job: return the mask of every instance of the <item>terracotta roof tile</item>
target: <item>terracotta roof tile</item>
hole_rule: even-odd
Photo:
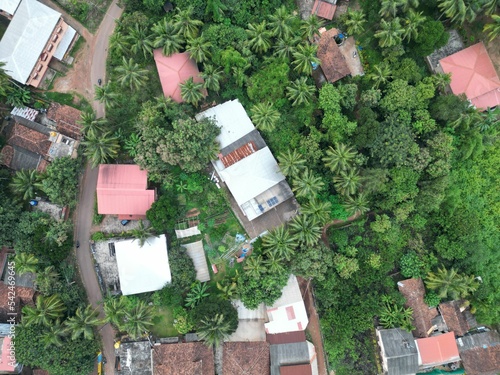
[[[473,339],[476,343],[475,347],[470,347],[467,349],[461,349],[459,342],[459,346],[460,356],[467,375],[496,375],[500,373],[500,335],[495,331],[491,331],[483,333],[467,336],[456,341],[460,341],[467,338],[469,340]]]
[[[43,157],[48,157],[48,152],[50,148],[51,143],[47,135],[41,133],[17,123],[15,123],[7,139],[7,143],[12,146],[17,146],[19,147],[40,155]]]
[[[454,332],[456,336],[462,336],[466,333],[472,328],[469,324],[465,315],[465,311],[460,311],[461,301],[451,301],[439,304],[439,310],[449,331]]]
[[[300,342],[305,342],[306,340],[305,331],[293,331],[295,332],[290,332],[275,334],[267,334],[266,337],[267,342],[271,344],[284,344]]]
[[[316,0],[313,6],[311,14],[325,19],[332,20],[335,13],[336,9],[337,6],[321,0]]]
[[[5,146],[4,146],[0,154],[0,162],[4,165],[8,167],[10,167],[14,155],[14,151],[12,147],[8,145],[7,145]]]
[[[223,375],[270,375],[270,359],[269,344],[266,342],[225,342],[223,348]]]
[[[78,122],[81,117],[81,111],[75,108],[66,105],[62,105],[56,102],[52,103],[47,111],[47,117],[56,123],[56,128],[58,132],[74,139],[80,139],[82,126]]]
[[[406,298],[406,302],[405,306],[413,309],[413,324],[415,327],[414,335],[417,337],[428,337],[427,333],[432,326],[431,320],[437,316],[438,312],[436,308],[431,308],[424,302],[425,290],[424,285],[421,279],[416,279],[409,279],[398,282],[398,288],[402,295]]]
[[[280,375],[311,375],[313,374],[312,369],[310,364],[300,364],[302,365],[298,365],[282,366],[280,368]]]
[[[200,342],[192,342],[194,343],[166,344],[154,347],[153,360],[153,375],[213,375],[215,371],[213,350]]]
[[[333,28],[321,34],[317,51],[317,56],[321,62],[321,68],[328,82],[333,83],[350,74],[350,70],[346,62],[344,57],[340,51],[338,46],[334,39],[334,36],[338,35],[338,29]]]

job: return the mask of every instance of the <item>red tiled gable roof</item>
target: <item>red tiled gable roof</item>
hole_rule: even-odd
[[[414,332],[416,337],[428,337],[427,333],[432,326],[431,320],[437,316],[438,312],[436,308],[431,308],[424,302],[425,290],[424,285],[421,279],[416,279],[409,279],[398,282],[398,288],[402,295],[406,298],[406,302],[405,306],[413,309],[413,324],[416,328]]]
[[[253,153],[257,151],[257,147],[253,141],[252,141],[237,149],[224,156],[220,155],[219,154],[219,158],[222,162],[226,168],[234,164],[248,156]]]
[[[321,63],[321,68],[328,82],[333,83],[350,74],[350,71],[344,57],[340,51],[338,46],[334,39],[334,36],[338,35],[338,30],[334,28],[322,33],[318,44],[317,55]]]
[[[450,301],[448,302],[439,304],[439,310],[449,331],[454,332],[456,336],[462,336],[466,333],[471,329],[465,316],[463,312],[460,311],[460,301]]]
[[[476,44],[440,60],[439,63],[442,69],[446,73],[451,73],[451,82],[450,86],[454,94],[457,95],[464,93],[474,106],[478,108],[485,109],[489,107],[494,107],[500,104],[500,80],[486,49],[483,43],[481,42]]]
[[[191,58],[188,52],[174,54],[168,57],[163,54],[161,49],[156,49],[154,52],[154,57],[163,92],[166,97],[170,97],[175,101],[179,103],[183,102],[181,95],[181,90],[179,85],[192,77],[194,82],[199,83],[203,83],[204,81],[200,76],[196,62]]]
[[[280,366],[280,375],[312,375],[312,369],[310,364],[303,364],[301,365]]]
[[[27,305],[33,305],[34,303],[33,299],[35,291],[31,288],[16,286],[15,291],[16,295],[14,300],[15,304],[13,310],[9,304],[10,300],[9,297],[9,292],[10,290],[8,285],[0,281],[0,322],[6,322],[13,315],[9,315],[9,313],[17,313],[16,318],[20,319],[20,313],[22,306]]]
[[[311,14],[325,19],[332,20],[335,13],[336,9],[337,6],[321,0],[316,0],[313,6]]]
[[[449,332],[444,334],[415,340],[418,348],[419,355],[422,365],[427,366],[435,366],[454,362],[460,360],[457,344],[455,340],[455,336],[453,332]]]
[[[305,342],[306,340],[305,331],[293,331],[295,332],[290,332],[275,334],[267,334],[266,337],[267,342],[268,342],[273,345],[274,344],[284,344],[300,342]]]
[[[215,371],[213,350],[199,341],[194,343],[166,344],[154,347],[153,358],[153,375],[213,375]]]
[[[51,146],[51,143],[47,135],[41,133],[17,123],[15,123],[11,130],[7,140],[7,143],[12,146],[17,146],[25,149],[37,154],[41,155],[43,157],[48,157],[48,152]]]
[[[147,171],[141,169],[136,165],[112,165],[100,164],[99,169],[97,188],[98,210],[99,214],[126,215],[131,215],[138,218],[145,217],[147,211],[155,200],[155,190],[147,190]]]
[[[223,348],[223,375],[270,375],[270,359],[269,344],[266,342],[225,342]]]
[[[81,134],[82,126],[78,123],[81,117],[81,111],[72,107],[66,105],[62,105],[54,102],[50,106],[47,111],[47,117],[56,123],[56,128],[58,132],[74,139],[81,139]]]
[[[8,167],[10,167],[14,154],[14,150],[11,146],[7,145],[5,145],[1,151],[0,156],[0,162],[4,165]]]

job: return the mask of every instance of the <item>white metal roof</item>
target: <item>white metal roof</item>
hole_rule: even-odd
[[[0,9],[3,10],[13,16],[20,2],[20,0],[1,0],[0,3]]]
[[[143,247],[139,247],[139,240],[127,240],[115,242],[115,250],[121,288],[123,295],[129,295],[153,291],[161,289],[164,285],[171,282],[171,274],[169,265],[166,238],[164,234],[157,237],[148,238]]]
[[[63,60],[64,56],[66,53],[76,33],[75,29],[68,25],[68,27],[61,40],[53,56],[59,60]]]
[[[236,98],[235,100],[225,102],[196,115],[198,121],[207,117],[214,118],[217,124],[221,129],[220,135],[216,138],[220,145],[221,150],[222,149],[254,130],[255,128],[247,114],[244,108]]]
[[[236,163],[218,172],[220,176],[226,184],[237,202],[240,206],[279,183],[286,178],[280,171],[277,163],[269,148],[266,147],[248,156]]]
[[[4,69],[12,78],[22,83],[26,83],[32,70],[37,62],[57,23],[61,16],[60,13],[42,4],[35,0],[22,0],[0,43],[0,60],[6,63]]]

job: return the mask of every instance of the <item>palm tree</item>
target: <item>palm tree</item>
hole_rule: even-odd
[[[277,257],[286,259],[288,261],[290,260],[295,251],[297,244],[296,240],[291,235],[289,231],[282,225],[278,227],[271,231],[263,237],[263,246],[266,250],[265,249],[266,253],[271,253],[276,254]]]
[[[244,65],[246,66],[233,66],[231,70],[233,78],[238,86],[238,87],[242,87],[248,78],[246,74],[245,73],[246,70],[252,66],[249,64]]]
[[[407,39],[409,43],[413,37],[415,40],[422,25],[426,21],[426,17],[423,14],[423,12],[418,12],[412,9],[410,9],[406,18],[403,19],[404,31],[402,35],[403,39]]]
[[[86,137],[91,136],[96,136],[104,131],[107,121],[105,118],[101,118],[97,119],[94,110],[86,110],[81,113],[80,118],[78,124],[82,125],[82,132]]]
[[[139,242],[140,247],[142,248],[149,238],[153,237],[157,237],[154,231],[153,227],[145,227],[143,222],[144,221],[140,220],[137,228],[133,229],[130,231],[133,237],[134,237],[134,242],[136,238]]]
[[[197,63],[201,63],[209,59],[211,55],[209,48],[213,45],[205,39],[202,33],[201,36],[193,39],[188,39],[186,50],[190,55]]]
[[[204,98],[202,91],[203,87],[203,83],[198,82],[194,82],[193,77],[190,77],[189,79],[179,85],[181,89],[181,96],[183,100],[198,107],[198,102]]]
[[[328,201],[321,200],[313,198],[301,207],[301,213],[310,217],[317,221],[320,225],[324,225],[330,218],[331,210],[331,203]]]
[[[217,347],[221,345],[226,338],[232,333],[231,326],[230,322],[225,320],[224,314],[217,314],[212,317],[207,317],[201,321],[197,333],[198,337],[202,340],[204,340],[207,346],[211,346],[215,345]]]
[[[324,186],[324,182],[322,181],[320,177],[315,176],[307,167],[305,169],[301,176],[294,179],[293,182],[293,189],[297,197],[302,197],[310,199],[316,197],[319,192],[321,191]]]
[[[343,205],[346,211],[351,215],[362,215],[368,212],[369,208],[368,206],[370,202],[366,194],[367,193],[359,193],[358,195],[345,197],[345,200]]]
[[[451,81],[451,73],[443,74],[445,73],[437,73],[431,76],[435,87],[441,92],[445,92],[443,91],[450,85]]]
[[[118,330],[122,330],[123,328],[125,316],[126,307],[126,302],[123,298],[119,297],[112,297],[107,299],[106,299],[103,305],[104,312],[106,317],[106,321],[118,328]]]
[[[355,169],[352,169],[348,171],[341,171],[339,175],[333,178],[335,189],[341,193],[342,195],[347,196],[354,195],[358,191],[361,186],[361,176],[359,175],[359,171]]]
[[[290,148],[285,152],[283,152],[278,155],[279,165],[282,172],[285,176],[290,177],[296,177],[300,171],[306,168],[305,165],[306,161],[303,157],[297,150],[298,149],[293,149],[293,152]]]
[[[300,42],[300,38],[290,36],[286,38],[280,38],[274,43],[274,47],[275,55],[280,58],[284,58],[288,59],[292,57],[293,53],[297,51],[297,46]]]
[[[132,58],[128,60],[123,56],[122,65],[115,68],[115,70],[117,73],[117,81],[123,86],[129,86],[131,90],[138,90],[145,85],[149,78],[147,69],[142,69],[138,64],[134,62]]]
[[[206,282],[202,283],[198,281],[191,287],[191,288],[189,293],[187,294],[186,299],[186,306],[191,308],[194,307],[206,297],[210,295],[209,289],[209,285]]]
[[[129,138],[125,141],[123,148],[128,153],[130,157],[134,158],[137,154],[137,147],[141,141],[141,140],[140,136],[136,133],[132,133]]]
[[[59,275],[54,266],[51,265],[46,267],[42,270],[36,273],[36,278],[34,283],[37,290],[44,294],[49,294],[59,279]]]
[[[94,309],[91,305],[87,305],[85,309],[83,309],[80,307],[76,310],[75,315],[67,319],[65,323],[67,330],[71,335],[71,339],[75,340],[81,336],[87,340],[92,340],[94,337],[94,328],[103,323],[98,317],[98,311]]]
[[[500,4],[500,0],[486,0],[484,4],[483,3],[483,8],[486,14],[488,15],[492,15],[497,12],[496,11],[498,6],[499,8]]]
[[[460,129],[461,131],[465,131],[470,129],[473,125],[481,121],[481,116],[478,110],[473,107],[469,107],[466,111],[462,112],[454,121],[449,122],[449,125],[456,129]]]
[[[276,123],[280,118],[280,114],[278,110],[274,109],[274,108],[272,103],[267,102],[265,103],[259,103],[254,105],[251,109],[252,114],[251,118],[253,122],[257,128],[266,131],[273,131],[275,127]]]
[[[198,34],[199,29],[203,24],[203,22],[199,20],[193,18],[193,12],[194,10],[192,6],[185,9],[177,11],[179,12],[174,16],[174,25],[178,30],[179,33],[184,36],[185,39],[190,39],[195,38]]]
[[[14,258],[16,271],[20,276],[27,273],[35,273],[38,265],[39,261],[34,255],[22,252],[18,252]]]
[[[326,156],[322,159],[325,164],[332,172],[337,173],[353,168],[356,158],[358,154],[353,148],[342,143],[335,143],[335,148],[329,147],[326,152]]]
[[[301,77],[289,84],[291,85],[286,88],[287,92],[286,94],[288,99],[292,101],[292,106],[300,105],[305,103],[309,103],[313,98],[313,96],[316,90],[315,86],[307,83],[307,77]]]
[[[492,129],[497,128],[500,124],[500,107],[495,107],[495,109],[488,108],[488,109],[484,111],[479,114],[480,118],[475,124],[475,128],[477,128],[481,133],[485,133]]]
[[[397,13],[399,7],[403,5],[404,1],[405,0],[382,0],[381,3],[381,8],[379,11],[379,15],[384,18],[395,17]]]
[[[266,259],[264,263],[271,274],[282,274],[285,269],[283,265],[284,258],[278,256],[276,253],[272,252],[268,252],[266,255]]]
[[[66,335],[66,328],[62,325],[59,319],[54,322],[48,327],[46,329],[41,336],[41,340],[45,345],[46,349],[53,346],[60,347],[64,344],[63,340]]]
[[[491,15],[493,22],[494,23],[486,24],[483,29],[483,32],[487,33],[488,35],[489,40],[492,41],[500,35],[500,15],[498,15],[492,14],[494,15]]]
[[[225,4],[223,4],[221,0],[207,0],[206,2],[205,15],[211,15],[213,21],[215,22],[219,22],[223,19],[224,13],[228,8]]]
[[[115,50],[118,54],[122,55],[126,53],[129,47],[128,38],[118,31],[115,31],[110,37],[109,39],[110,49]]]
[[[292,35],[292,28],[291,23],[294,17],[289,13],[285,6],[282,6],[276,10],[276,13],[268,16],[270,29],[273,36],[279,38],[286,38]]]
[[[98,135],[92,135],[87,137],[81,144],[85,146],[84,155],[90,159],[93,168],[97,167],[99,164],[103,164],[107,163],[111,159],[117,158],[120,147],[117,137],[108,132],[102,134]]]
[[[165,18],[161,21],[160,21],[153,25],[152,29],[154,37],[153,44],[154,48],[162,48],[162,52],[164,56],[169,56],[180,51],[181,48],[184,41],[183,37],[180,34],[177,26],[170,22]]]
[[[153,321],[154,313],[152,307],[147,305],[144,301],[140,300],[132,309],[125,311],[125,323],[124,327],[128,334],[134,339],[141,337],[150,327],[154,325]]]
[[[347,13],[347,17],[344,23],[346,27],[347,31],[350,35],[357,35],[361,34],[364,30],[364,25],[366,22],[364,11],[360,10],[349,10]]]
[[[261,23],[257,24],[248,24],[248,28],[246,31],[249,37],[248,44],[251,49],[256,52],[260,54],[265,53],[271,46],[271,33],[267,29],[267,25],[266,21],[262,21]]]
[[[113,108],[116,104],[116,99],[118,98],[119,94],[113,91],[109,84],[105,84],[107,85],[99,86],[94,86],[95,94],[94,98],[104,105],[107,108]]]
[[[137,55],[142,53],[145,60],[152,54],[152,45],[151,36],[148,27],[136,23],[133,27],[129,28],[129,34],[127,38],[130,44],[130,49],[133,53]]]
[[[257,255],[259,256],[252,256],[245,261],[245,263],[244,270],[248,273],[249,277],[255,278],[259,278],[266,269],[264,266],[263,260],[261,255]]]
[[[323,21],[314,15],[309,16],[307,19],[302,21],[302,24],[300,28],[301,29],[303,38],[309,40],[309,41],[313,40],[315,36],[319,34],[319,30],[323,25]]]
[[[381,84],[386,84],[391,77],[392,79],[391,71],[389,65],[385,63],[381,63],[379,64],[374,66],[373,69],[367,76],[370,80],[374,81],[374,85],[373,88],[377,90],[380,85]]]
[[[418,0],[401,0],[402,6],[402,10],[405,12],[409,10],[411,8],[416,9],[419,7],[420,1]]]
[[[437,272],[429,272],[425,280],[426,287],[436,292],[440,298],[450,298],[454,300],[466,297],[477,289],[479,285],[473,276],[468,276],[460,275],[453,267],[449,270],[443,267],[439,268]]]
[[[293,64],[296,71],[301,74],[306,74],[310,75],[312,72],[312,64],[314,63],[319,64],[320,60],[316,57],[317,45],[309,44],[302,44],[297,46],[296,52],[293,53],[294,61],[293,59]]]
[[[412,331],[414,328],[412,325],[413,310],[410,308],[406,308],[402,306],[399,306],[393,303],[386,303],[382,309],[380,313],[379,319],[380,323],[383,327],[387,329],[392,328],[398,328],[400,327],[408,331]]]
[[[391,47],[400,44],[402,39],[401,38],[404,32],[404,28],[400,25],[400,19],[397,17],[389,21],[384,20],[386,19],[381,19],[381,29],[374,34],[375,37],[379,39],[379,45],[382,47]]]
[[[222,69],[221,69],[208,64],[203,66],[204,68],[202,73],[201,71],[201,76],[204,81],[204,88],[216,92],[220,91],[220,82],[222,78]]]
[[[443,14],[453,22],[458,24],[462,24],[466,21],[471,22],[475,19],[479,11],[481,10],[482,4],[474,0],[438,0],[438,7],[443,13]]]
[[[42,190],[41,180],[42,176],[35,170],[26,170],[22,169],[24,170],[17,171],[11,181],[10,186],[12,193],[17,196],[22,198],[24,200],[32,199],[36,197],[37,193]]]
[[[64,304],[57,295],[52,295],[47,297],[40,295],[37,298],[35,306],[27,306],[23,307],[22,323],[27,326],[40,324],[48,327],[56,320],[62,317],[66,309]]]
[[[313,246],[317,243],[321,236],[322,230],[321,226],[313,218],[303,214],[297,216],[291,221],[289,225],[296,239],[302,244],[308,246]]]

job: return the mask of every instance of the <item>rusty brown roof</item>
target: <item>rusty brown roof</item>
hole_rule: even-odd
[[[48,136],[33,129],[27,127],[16,122],[12,128],[7,138],[7,143],[11,146],[16,146],[27,150],[40,155],[43,157],[48,157],[48,152],[50,148],[51,144]]]
[[[266,342],[225,342],[223,348],[223,375],[270,375],[270,355],[269,344]]]
[[[165,344],[154,347],[153,358],[153,375],[211,375],[215,374],[214,357],[212,349],[200,342],[192,342],[194,343]]]
[[[251,141],[224,156],[218,156],[226,168],[234,164],[248,156],[254,153],[258,150],[255,142]]]
[[[81,139],[81,131],[82,127],[78,122],[81,117],[81,111],[75,108],[57,103],[53,102],[50,106],[47,111],[47,117],[56,123],[56,128],[58,132],[74,139]]]
[[[500,373],[500,334],[496,331],[489,331],[478,334],[468,335],[457,339],[458,347],[464,368],[467,374],[468,375],[495,375]]]
[[[305,342],[306,340],[305,331],[292,331],[294,332],[290,332],[275,334],[266,334],[266,341],[273,345],[276,344],[284,344],[300,342]]]
[[[470,327],[464,311],[460,311],[463,301],[450,301],[443,303],[439,304],[439,310],[449,331],[454,332],[456,336],[462,336],[469,331],[473,327]]]
[[[337,6],[321,0],[316,0],[314,4],[312,9],[311,14],[325,19],[332,20],[335,13],[336,9]]]
[[[280,375],[311,375],[313,374],[312,369],[310,364],[304,364],[300,365],[282,366],[280,368]]]
[[[333,28],[322,33],[318,43],[317,56],[321,63],[321,68],[328,82],[333,83],[350,74],[350,70],[346,62],[344,57],[340,51],[338,46],[334,39],[334,36],[338,35],[338,29]]]
[[[424,302],[425,290],[422,279],[418,278],[418,279],[413,278],[398,282],[398,288],[402,295],[406,298],[406,302],[405,306],[413,309],[413,324],[416,328],[413,332],[415,336],[421,338],[428,337],[427,333],[432,326],[432,319],[438,315],[438,312],[436,308],[431,308]]]

